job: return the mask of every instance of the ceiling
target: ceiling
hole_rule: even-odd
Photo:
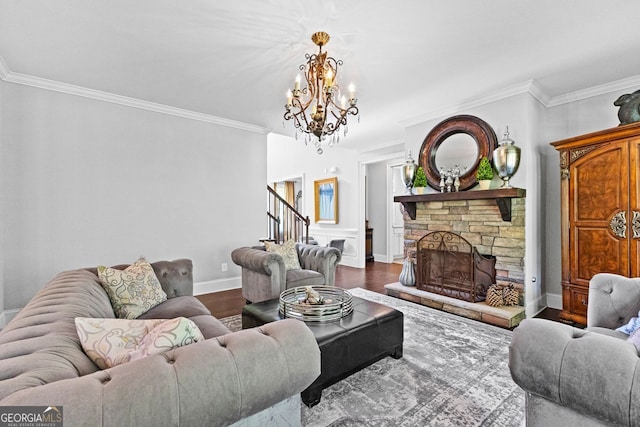
[[[340,79],[345,85],[352,81],[357,87],[361,117],[360,124],[350,119],[349,134],[340,145],[361,148],[369,144],[380,145],[403,137],[401,122],[532,80],[549,98],[640,75],[640,33],[637,22],[640,11],[640,2],[633,0],[484,0],[401,0],[393,2],[377,0],[323,1],[247,0],[170,1],[166,0],[0,0],[0,56],[11,73],[27,75],[238,121],[293,136],[292,124],[283,125],[285,94],[307,54],[318,50],[309,37],[319,29],[332,35],[325,51],[344,62]]]

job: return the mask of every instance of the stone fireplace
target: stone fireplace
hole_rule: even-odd
[[[412,259],[416,265],[416,276],[429,275],[426,280],[417,279],[417,287],[406,287],[397,283],[386,286],[387,294],[504,327],[515,327],[524,317],[525,190],[514,188],[485,190],[403,196],[396,196],[394,200],[403,204],[405,212],[404,219],[405,257]],[[481,301],[488,286],[488,281],[503,286],[511,284],[520,291],[520,307],[491,307]],[[434,241],[438,246],[443,238],[452,240],[442,253],[435,253]],[[446,276],[446,279],[433,277],[434,271],[426,271],[427,259],[432,266],[436,263],[435,275]],[[449,289],[455,282],[464,283],[461,291],[453,291]],[[481,285],[477,285],[475,278],[481,276]],[[429,236],[440,237],[428,243]],[[483,266],[477,270],[477,261]],[[450,246],[457,246],[453,252]]]

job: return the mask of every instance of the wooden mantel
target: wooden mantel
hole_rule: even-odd
[[[461,200],[495,199],[501,213],[503,221],[511,221],[511,199],[525,197],[527,190],[519,188],[499,188],[490,190],[474,190],[455,192],[437,193],[433,193],[418,195],[413,195],[395,196],[393,201],[402,203],[409,217],[414,220],[416,219],[416,202],[423,202]]]

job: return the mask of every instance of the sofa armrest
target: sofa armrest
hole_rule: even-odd
[[[615,424],[630,425],[630,420],[640,418],[640,406],[634,403],[640,399],[640,374],[638,353],[634,345],[618,338],[587,331],[544,319],[525,319],[514,331],[510,347],[509,365],[513,379],[523,390],[592,417]]]
[[[287,319],[252,329],[240,331],[190,345],[77,378],[60,381],[19,391],[0,401],[0,405],[63,406],[65,426],[176,425],[185,426],[225,426],[256,413],[300,392],[310,385],[320,375],[320,352],[313,334],[303,322]]]
[[[614,274],[604,273],[600,273],[593,276],[590,282],[589,289],[589,302],[587,310],[587,325],[589,328],[594,327],[602,327],[610,329],[614,329],[626,323],[633,317],[637,316],[640,309],[640,278],[629,278]]]
[[[257,273],[270,276],[274,273],[284,275],[285,269],[283,258],[279,254],[249,247],[244,247],[233,250],[231,256],[234,263],[242,267]]]
[[[319,272],[325,277],[325,285],[330,286],[335,286],[335,274],[336,268],[341,259],[341,253],[338,249],[331,247],[324,247],[316,245],[310,245],[297,243],[296,248],[298,252],[300,262],[302,269],[313,270]]]

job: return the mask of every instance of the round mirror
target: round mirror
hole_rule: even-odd
[[[419,164],[423,169],[427,178],[427,184],[436,190],[440,190],[440,168],[453,169],[457,163],[463,171],[467,167],[460,177],[460,185],[459,190],[467,190],[476,184],[476,174],[480,159],[486,156],[490,161],[497,144],[497,139],[494,131],[488,124],[478,117],[467,115],[459,115],[446,119],[435,126],[426,137],[420,149]]]
[[[438,171],[445,169],[452,169],[458,164],[461,171],[467,171],[472,167],[478,157],[478,149],[476,141],[471,135],[464,133],[456,133],[443,140],[440,146],[436,151],[435,162]]]

